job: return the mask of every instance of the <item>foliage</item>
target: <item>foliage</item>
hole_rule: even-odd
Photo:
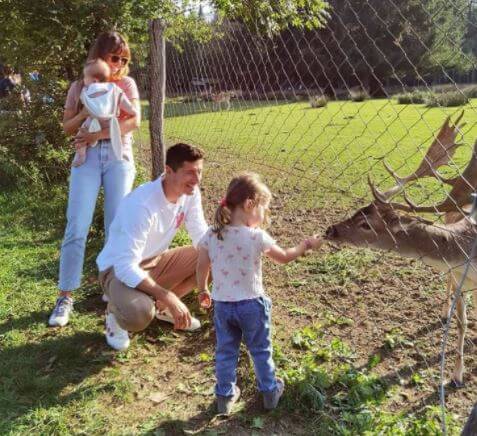
[[[68,160],[71,154],[71,149],[62,130],[61,123],[63,112],[63,96],[65,92],[66,82],[48,81],[44,79],[39,81],[26,83],[32,95],[32,100],[30,104],[24,105],[18,95],[14,93],[0,102],[4,110],[0,115],[0,121],[2,128],[2,141],[0,145],[0,171],[2,183],[27,182],[38,187],[44,181],[50,183],[64,180],[68,171]]]
[[[354,354],[347,344],[336,338],[328,339],[320,326],[307,326],[293,334],[292,342],[295,347],[299,338],[299,344],[307,344],[299,347],[303,352],[293,360],[282,359],[280,365],[287,385],[287,389],[281,408],[304,412],[315,424],[316,434],[335,434],[344,436],[358,434],[402,435],[407,434],[438,434],[441,428],[440,419],[440,409],[436,407],[425,407],[417,414],[393,413],[386,411],[387,400],[392,397],[393,389],[383,378],[371,371],[381,360],[372,355],[373,366],[356,368],[352,363]],[[458,430],[458,423],[453,415],[447,413],[446,418],[447,430],[453,434]],[[421,375],[415,374],[411,378],[411,383],[421,385],[423,381]],[[324,348],[328,349],[327,359],[322,358]]]
[[[462,91],[466,97],[470,99],[473,98],[477,98],[477,86],[470,86],[463,88]]]
[[[426,99],[426,103],[428,107],[452,107],[461,106],[467,104],[469,100],[467,96],[462,91],[458,90],[454,91],[445,92],[437,94],[429,94]]]
[[[327,105],[328,101],[327,97],[322,95],[313,95],[315,96],[310,96],[309,100],[311,108],[319,108],[324,107]]]
[[[431,93],[428,91],[420,91],[414,90],[414,91],[396,95],[395,97],[397,100],[398,104],[424,104],[429,97]]]
[[[326,22],[329,17],[327,10],[329,6],[327,1],[319,0],[296,0],[294,1],[282,0],[271,2],[260,0],[250,0],[246,1],[232,0],[213,0],[220,14],[230,20],[243,22],[253,29],[263,32],[270,35],[278,32],[290,26],[297,28],[306,28],[308,29],[322,27]]]
[[[355,89],[357,90],[350,90],[350,97],[352,101],[357,102],[362,102],[368,99],[369,97],[368,93],[364,90],[360,89]]]

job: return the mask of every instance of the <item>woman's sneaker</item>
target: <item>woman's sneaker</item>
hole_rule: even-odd
[[[159,312],[158,310],[156,313],[156,318],[163,321],[173,324],[174,324],[174,319],[168,309],[164,309],[166,310]],[[201,325],[200,321],[197,319],[193,317],[191,317],[191,323],[189,327],[187,328],[182,329],[182,330],[191,332],[200,329]]]
[[[222,396],[218,395],[216,396],[217,400],[217,410],[218,414],[229,415],[231,412],[234,405],[240,397],[241,393],[240,389],[235,385],[235,392],[233,396]]]
[[[123,329],[119,326],[115,317],[113,313],[107,313],[105,322],[106,332],[105,331],[106,341],[110,347],[118,351],[123,351],[129,347],[130,341],[127,331]]]
[[[263,393],[263,402],[265,410],[271,410],[276,408],[280,399],[283,394],[284,390],[284,382],[281,378],[276,378],[277,386],[275,390],[271,392],[267,392]]]
[[[55,306],[49,318],[48,324],[53,327],[63,327],[68,323],[70,315],[73,309],[73,300],[71,297],[63,296],[57,298]]]

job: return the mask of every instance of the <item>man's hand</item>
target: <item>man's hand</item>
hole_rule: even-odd
[[[179,330],[184,329],[190,327],[191,323],[191,315],[188,309],[174,293],[168,292],[162,301],[162,303],[166,305],[174,319],[174,328]]]
[[[206,309],[210,308],[212,303],[210,292],[206,290],[200,292],[198,296],[199,303],[201,308]]]

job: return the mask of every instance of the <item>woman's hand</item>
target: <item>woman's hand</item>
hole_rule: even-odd
[[[210,308],[212,303],[211,298],[209,291],[205,290],[201,292],[200,292],[198,296],[199,304],[201,308],[206,309]]]
[[[101,131],[99,132],[89,132],[87,128],[83,127],[81,127],[78,131],[76,135],[75,134],[74,143],[75,147],[78,148],[90,145],[96,142],[100,139]]]

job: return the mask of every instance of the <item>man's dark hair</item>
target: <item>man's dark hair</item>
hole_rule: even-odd
[[[200,159],[204,159],[204,152],[199,148],[188,144],[182,143],[178,143],[168,148],[166,156],[166,165],[170,167],[175,173],[178,169],[182,166],[184,162],[194,162]]]

